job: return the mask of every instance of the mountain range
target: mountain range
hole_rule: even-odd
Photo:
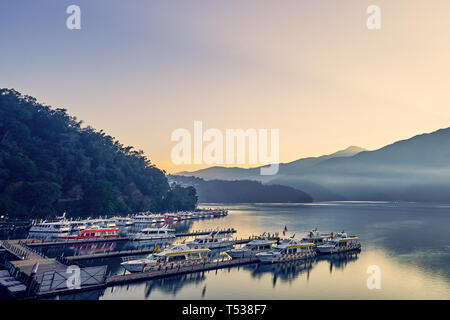
[[[450,127],[430,133],[418,135],[408,139],[396,142],[374,151],[367,151],[362,148],[353,146],[346,149],[332,154],[319,157],[301,159],[280,165],[278,174],[271,176],[261,176],[258,168],[245,169],[237,168],[213,167],[193,172],[180,172],[179,175],[199,177],[205,179],[242,180],[254,180],[269,184],[285,185],[301,190],[312,196],[315,201],[336,200],[376,200],[399,201],[441,201],[450,202]]]

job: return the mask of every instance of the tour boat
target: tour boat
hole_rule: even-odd
[[[55,234],[53,235],[63,234],[67,233],[71,231],[71,227],[70,224],[64,221],[60,222],[48,222],[44,221],[34,225],[30,228],[29,233]]]
[[[293,238],[284,239],[279,245],[275,246],[272,250],[256,254],[256,256],[261,262],[268,263],[274,263],[279,262],[301,260],[310,258],[316,256],[316,252],[314,248],[315,244],[313,243],[306,243],[292,237]]]
[[[190,241],[186,243],[189,247],[197,249],[200,248],[205,248],[212,249],[228,247],[234,244],[233,243],[233,242],[229,240],[229,235],[218,232],[216,233],[211,233],[208,235],[198,237],[192,241]]]
[[[138,233],[132,236],[131,235],[131,240],[152,240],[171,239],[175,238],[175,229],[169,228],[167,225],[160,228],[146,228],[142,230]]]
[[[232,249],[225,252],[233,259],[249,257],[255,257],[259,253],[268,251],[272,249],[272,245],[277,241],[268,239],[264,235],[254,240],[253,240],[246,244],[241,248]]]
[[[140,214],[133,217],[133,222],[137,224],[152,224],[161,223],[165,222],[164,216],[160,215],[159,215]]]
[[[96,225],[105,228],[116,228],[116,223],[113,219],[99,218],[97,219],[90,220],[88,221],[90,225]]]
[[[179,215],[172,213],[168,213],[164,214],[164,221],[167,222],[173,222],[181,220]]]
[[[323,244],[330,238],[331,234],[332,233],[324,234],[319,232],[316,227],[316,229],[311,230],[307,236],[303,238],[302,239],[303,242],[311,242],[315,244],[316,246],[319,245]]]
[[[113,220],[117,226],[131,226],[134,222],[132,218],[126,217],[114,217]]]
[[[139,259],[129,258],[124,260],[121,264],[128,272],[141,272],[169,268],[176,268],[184,266],[189,266],[204,263],[208,261],[207,254],[210,250],[208,249],[194,249],[190,248],[184,244],[173,244],[173,245],[159,252],[159,247],[156,248],[157,253],[152,254],[144,258]]]
[[[343,231],[336,234],[336,237],[332,232],[329,239],[324,244],[316,246],[319,253],[323,253],[328,254],[343,252],[360,249],[361,245],[357,236],[349,236]]]
[[[71,228],[70,232],[74,233],[75,232],[86,229],[88,224],[87,222],[83,221],[70,221],[69,223]]]
[[[73,234],[61,235],[56,236],[56,238],[68,240],[74,240],[78,239],[82,240],[87,239],[100,239],[115,238],[119,237],[120,229],[114,228],[103,228],[99,226],[91,226],[83,230],[80,230]]]

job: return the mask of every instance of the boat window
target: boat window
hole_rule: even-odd
[[[173,256],[169,257],[168,262],[174,262],[186,260],[186,257],[184,255],[181,255],[177,256]]]

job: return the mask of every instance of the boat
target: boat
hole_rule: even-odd
[[[80,230],[74,233],[61,235],[56,236],[55,238],[67,240],[73,240],[102,239],[115,238],[119,237],[120,229],[116,228],[103,228],[99,226],[90,226],[84,230]]]
[[[208,235],[200,236],[191,241],[190,241],[185,244],[191,248],[199,249],[200,248],[205,248],[212,249],[228,247],[233,245],[233,242],[229,240],[229,235],[228,235],[224,233],[217,232],[215,233],[211,233]]]
[[[207,254],[210,250],[208,249],[193,249],[184,244],[174,244],[160,252],[159,247],[156,248],[156,253],[150,255],[144,258],[138,259],[132,258],[125,258],[121,265],[123,267],[130,272],[143,272],[167,268],[172,268],[184,266],[189,266],[204,263],[208,261]]]
[[[251,257],[255,257],[258,253],[270,251],[272,247],[276,242],[275,240],[271,240],[263,234],[263,235],[253,240],[246,244],[241,248],[237,248],[226,251],[226,252],[232,259]]]
[[[155,227],[153,228],[147,228],[143,229],[139,232],[131,236],[131,240],[152,240],[171,239],[175,238],[175,229],[170,228],[166,225],[160,228]]]
[[[344,252],[354,250],[358,250],[362,247],[359,241],[359,237],[355,236],[349,236],[343,231],[336,234],[336,237],[333,232],[329,238],[324,244],[316,246],[319,253],[330,254]]]
[[[100,218],[96,218],[98,219],[88,220],[89,225],[98,226],[105,228],[116,228],[116,221],[115,223],[114,219]]]
[[[172,222],[175,222],[181,220],[180,216],[176,214],[172,213],[168,213],[164,214],[164,222],[168,223]]]
[[[115,224],[118,226],[130,226],[134,224],[134,222],[132,218],[128,217],[115,217],[111,219],[115,222]]]
[[[315,244],[311,242],[304,242],[295,238],[293,237],[285,239],[279,244],[269,251],[263,252],[256,254],[256,256],[261,262],[266,263],[273,263],[289,261],[301,260],[310,258],[315,257],[317,253],[314,248]]]
[[[152,224],[161,223],[165,222],[164,216],[160,215],[159,215],[140,214],[133,217],[133,222],[136,224]]]
[[[29,233],[39,234],[37,233],[47,234],[58,235],[68,233],[72,230],[70,224],[65,221],[50,222],[44,221],[34,225],[30,228]]]
[[[303,242],[311,242],[315,244],[316,246],[319,245],[323,244],[330,238],[331,234],[332,233],[321,233],[315,228],[309,232],[308,236],[307,236],[303,238],[302,239]]]
[[[86,221],[82,221],[76,220],[75,221],[71,221],[69,222],[70,226],[70,232],[74,233],[75,232],[86,229],[88,224]]]

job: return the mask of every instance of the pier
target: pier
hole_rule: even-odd
[[[55,240],[51,241],[34,239],[24,239],[19,241],[25,244],[29,247],[43,247],[63,245],[90,244],[91,243],[116,242],[125,241],[129,241],[132,239],[129,237],[115,237],[117,238],[97,239],[88,239],[66,240]],[[233,227],[228,229],[212,230],[201,230],[175,234],[176,237],[190,237],[195,236],[208,235],[212,233],[228,233],[232,234],[237,232]]]
[[[180,267],[166,268],[164,269],[146,272],[132,273],[128,274],[111,276],[106,279],[106,286],[110,286],[128,283],[131,282],[144,280],[148,280],[165,277],[205,271],[221,269],[226,268],[230,268],[236,266],[254,263],[258,262],[258,258],[243,258],[239,259],[225,260],[213,262],[208,262],[198,265]]]
[[[152,248],[148,248],[132,250],[116,251],[101,253],[88,254],[71,256],[59,257],[58,259],[62,262],[68,265],[76,261],[97,259],[114,258],[118,257],[135,256],[150,254],[155,252],[155,248],[153,246]],[[233,239],[228,247],[244,244],[256,239],[256,237],[248,237],[250,238]],[[272,240],[279,241],[279,237],[271,237],[268,239]]]
[[[49,258],[41,253],[37,248],[44,246],[98,243],[129,240],[128,236],[112,239],[100,239],[57,241],[42,241],[29,239],[21,240],[6,240],[0,241],[0,252],[3,259],[3,263],[10,275],[23,284],[22,293],[30,298],[39,298],[103,288],[142,280],[147,280],[184,274],[220,269],[258,262],[257,258],[225,259],[207,262],[197,265],[167,267],[149,271],[129,274],[107,276],[107,266],[89,267],[82,267],[77,261],[83,260],[113,258],[117,257],[136,256],[150,254],[155,252],[155,247],[142,249],[115,251],[110,252],[73,256],[62,256],[55,258]],[[222,230],[202,230],[176,234],[179,237],[186,237],[204,235],[218,232],[231,234],[237,231],[231,228]],[[72,274],[69,268],[77,268],[80,273],[80,287],[74,288],[69,286]],[[247,243],[257,238],[257,236],[251,236],[247,238],[232,239],[229,247]],[[279,240],[278,235],[269,235],[270,239]]]

